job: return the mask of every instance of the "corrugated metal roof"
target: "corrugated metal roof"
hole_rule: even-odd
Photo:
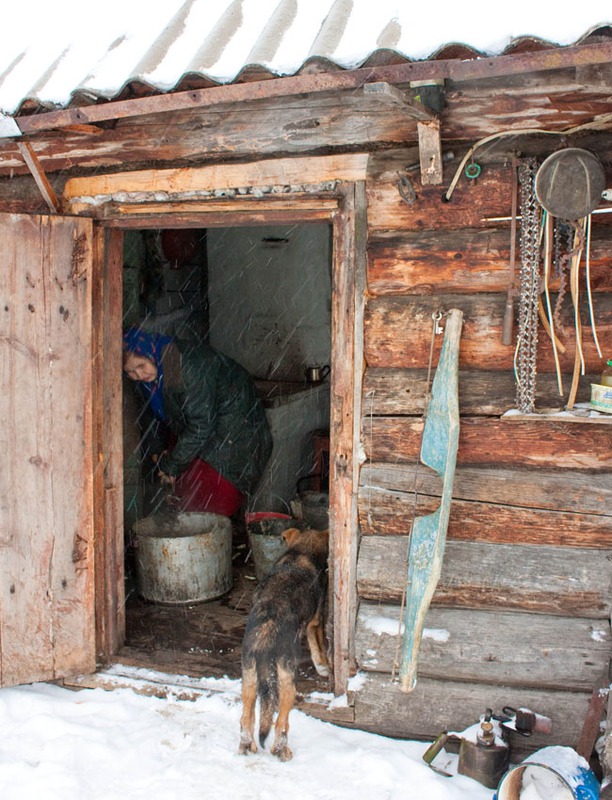
[[[418,60],[432,58],[451,51],[460,57],[501,54],[516,47],[518,41],[529,38],[560,46],[579,43],[591,32],[612,23],[610,0],[592,0],[551,11],[550,5],[529,0],[515,0],[511,3],[471,2],[437,4],[391,0],[167,0],[152,3],[148,0],[107,0],[94,6],[75,0],[25,0],[21,4],[14,1],[3,12],[3,41],[0,50],[0,109],[7,114],[17,114],[28,102],[48,108],[117,97],[130,85],[161,92],[183,87],[189,79],[218,84],[242,80],[248,72],[278,76],[292,75],[310,68],[356,68],[375,60]]]

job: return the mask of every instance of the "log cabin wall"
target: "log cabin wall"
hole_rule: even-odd
[[[358,559],[357,667],[367,678],[355,696],[356,724],[393,736],[431,736],[472,725],[487,708],[528,707],[553,719],[553,734],[514,743],[530,750],[553,743],[576,745],[592,691],[608,667],[610,648],[610,588],[612,483],[609,475],[612,447],[612,419],[570,418],[559,413],[567,399],[574,358],[571,305],[565,303],[566,352],[562,359],[566,398],[559,397],[550,342],[542,332],[539,337],[536,410],[540,416],[503,415],[515,406],[514,358],[516,323],[511,347],[502,344],[502,323],[509,279],[511,180],[509,152],[485,165],[478,180],[460,179],[449,203],[441,200],[463,151],[445,168],[444,186],[425,186],[405,168],[419,160],[415,149],[406,148],[371,156],[368,175],[367,303],[365,313],[365,363],[362,434],[367,459],[361,470],[358,502],[361,537]],[[401,650],[400,624],[402,597],[406,582],[409,532],[414,515],[432,513],[440,503],[441,479],[418,461],[428,381],[433,312],[459,307],[464,314],[459,366],[460,441],[443,571],[426,620],[416,689],[402,694],[395,681]],[[610,349],[612,321],[611,229],[607,215],[593,216],[591,277],[599,341]],[[584,338],[586,373],[581,379],[577,401],[589,401],[591,380],[597,381],[603,365],[585,319]],[[398,192],[398,177],[408,175],[416,193],[412,204]],[[433,362],[435,370],[443,336],[435,336]]]

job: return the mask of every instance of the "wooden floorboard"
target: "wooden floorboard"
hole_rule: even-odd
[[[120,664],[198,678],[241,678],[241,648],[245,625],[256,585],[255,573],[251,562],[238,558],[234,561],[232,590],[221,598],[206,602],[181,605],[165,605],[149,602],[139,597],[134,586],[128,588],[126,606],[126,639],[124,647],[119,650],[114,660]],[[313,692],[331,693],[330,680],[321,677],[315,672],[305,642],[298,674],[298,692],[302,699]],[[320,708],[315,715],[320,716]]]

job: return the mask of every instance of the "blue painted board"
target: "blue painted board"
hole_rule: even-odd
[[[441,503],[434,513],[415,519],[410,537],[407,585],[404,618],[404,632],[399,677],[401,690],[409,692],[416,686],[418,656],[425,617],[440,576],[451,504],[459,434],[458,385],[458,362],[463,313],[460,309],[452,309],[447,318],[441,355],[432,386],[431,398],[427,409],[420,456],[422,463],[434,469],[443,480]]]

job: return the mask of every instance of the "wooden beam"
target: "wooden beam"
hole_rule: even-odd
[[[421,103],[412,99],[404,92],[398,89],[394,86],[386,82],[375,82],[373,83],[366,83],[363,87],[363,91],[366,96],[374,98],[382,104],[394,106],[404,112],[409,119],[421,121],[432,121],[436,116]]]
[[[251,162],[246,164],[231,164],[192,168],[135,171],[71,179],[65,184],[64,195],[67,201],[84,196],[109,195],[122,192],[158,192],[179,193],[208,190],[212,191],[239,188],[284,186],[291,185],[303,186],[335,181],[353,182],[365,179],[368,160],[368,154],[274,159]]]
[[[332,352],[330,442],[330,499],[331,569],[333,638],[334,691],[339,696],[347,691],[349,678],[354,672],[354,630],[356,611],[356,575],[357,539],[358,433],[361,417],[360,400],[361,392],[363,288],[365,284],[365,192],[363,182],[346,188],[344,202],[334,221],[333,267],[332,272]]]
[[[607,63],[612,61],[612,43],[564,47],[554,47],[534,53],[486,58],[434,60],[329,73],[303,75],[165,94],[66,109],[15,118],[21,131],[25,134],[80,124],[89,124],[101,121],[232,103],[240,103],[267,98],[358,89],[366,83],[383,81],[392,84],[405,84],[415,80],[442,79],[462,81]]]
[[[60,212],[60,205],[53,189],[47,178],[45,173],[40,164],[31,144],[27,142],[19,141],[17,145],[21,153],[26,164],[30,170],[38,187],[50,210],[54,213]]]

